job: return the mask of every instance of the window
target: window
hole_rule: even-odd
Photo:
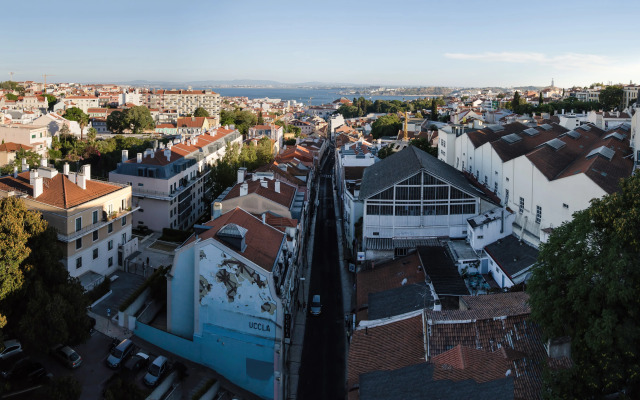
[[[126,239],[127,235],[126,237],[126,232],[122,234],[121,237],[122,241],[122,245],[126,244],[127,240]]]
[[[108,267],[112,267],[113,265],[113,257],[109,257],[108,260]]]
[[[111,233],[113,230],[113,223],[109,223],[108,226],[108,233]]]
[[[541,206],[536,206],[536,218],[535,222],[538,224],[542,223],[541,222],[541,212],[542,214]]]
[[[484,183],[485,187],[488,186],[488,178],[486,174],[484,177]]]
[[[76,269],[78,269],[82,267],[82,257],[78,257],[76,260]]]
[[[394,255],[395,257],[399,257],[406,256],[407,254],[407,249],[405,248],[395,248],[394,251],[395,254]]]
[[[112,250],[113,248],[113,240],[109,240],[108,243],[108,250]]]
[[[94,249],[93,250],[93,258],[94,260],[98,258],[99,250],[100,249],[96,248]]]
[[[98,240],[99,236],[99,231],[95,230],[97,231],[93,231],[93,241],[94,241]]]
[[[98,223],[98,212],[96,209],[94,212],[93,210],[92,217],[92,223],[94,224]]]
[[[126,224],[126,214],[122,219],[122,226],[125,226]]]
[[[519,212],[521,215],[524,211],[524,198],[520,197],[519,200]]]
[[[494,187],[494,194],[497,194],[498,190],[498,184],[499,183],[495,182]]]
[[[121,202],[121,206],[122,210],[125,210],[127,208],[126,205],[126,199],[122,199]]]
[[[78,238],[77,240],[76,238],[76,245],[75,247],[77,251],[79,249],[82,248],[82,238]]]
[[[507,205],[508,205],[509,197],[509,190],[507,189],[505,189],[505,195],[504,204]]]
[[[81,230],[82,228],[82,217],[77,217],[75,221],[75,231],[77,232]]]

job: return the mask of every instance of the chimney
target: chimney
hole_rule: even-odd
[[[46,167],[48,166],[47,163],[47,159],[46,157],[42,157],[41,160],[41,165],[42,167]]]
[[[265,188],[268,188],[268,182],[266,180],[262,179],[260,181],[261,186]]]
[[[280,193],[280,181],[277,180],[276,179],[274,183],[275,187],[275,191],[276,193]]]
[[[36,198],[40,196],[43,192],[43,178],[41,177],[37,177],[37,173],[35,180],[34,178],[33,189],[33,197]]]
[[[17,166],[14,166],[14,170],[13,175],[14,178],[17,178],[18,173],[18,169]]]
[[[136,162],[140,164],[141,162],[142,164],[142,155],[144,154],[140,153],[137,153],[137,158]]]
[[[68,163],[65,163],[63,166],[63,174],[67,176],[69,175],[70,168]]]
[[[128,159],[128,150],[122,150],[121,161],[123,163],[125,163]]]
[[[77,179],[76,184],[82,189],[86,189],[86,176],[80,173],[78,174],[77,175]]]
[[[69,172],[68,174],[68,178],[72,183],[76,184],[76,180],[77,174],[74,172]]]
[[[164,155],[167,159],[168,162],[170,162],[171,156],[171,150],[169,149],[165,149],[164,151]]]
[[[31,172],[30,170],[29,176],[30,182],[29,182],[31,186],[34,186],[35,184],[35,180],[38,176],[38,171],[36,170],[32,170]]]
[[[154,140],[153,143],[153,148],[155,151],[158,147],[158,140]]]
[[[90,164],[86,164],[82,166],[82,173],[84,174],[85,178],[87,181],[91,180],[91,166]]]
[[[240,186],[240,196],[246,196],[248,193],[248,183],[242,183]]]
[[[212,219],[215,219],[219,217],[222,213],[222,203],[220,202],[214,202],[213,207],[212,215]]]
[[[244,167],[242,167],[238,169],[237,174],[237,183],[243,183],[246,177],[246,173],[247,169]]]
[[[21,171],[24,172],[29,171],[29,165],[27,163],[26,158],[23,158],[22,160],[21,167]]]

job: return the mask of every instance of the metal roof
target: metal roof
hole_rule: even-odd
[[[566,145],[566,143],[559,139],[555,138],[543,143],[551,147],[555,150],[559,150],[560,149]]]
[[[615,151],[605,146],[601,146],[591,151],[586,157],[587,159],[591,157],[596,155],[600,155],[606,158],[610,161],[613,157],[615,153]]]
[[[506,142],[510,144],[512,144],[520,141],[523,139],[517,133],[513,133],[502,137],[501,139]]]
[[[563,134],[569,136],[574,139],[579,139],[581,136],[582,135],[578,132],[574,130],[571,130]]]
[[[523,132],[530,136],[534,136],[539,134],[540,133],[537,129],[533,128],[527,128],[529,129],[525,129]]]

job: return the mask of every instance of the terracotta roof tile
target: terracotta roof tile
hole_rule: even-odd
[[[271,226],[263,223],[262,220],[240,208],[236,208],[204,224],[212,228],[199,235],[199,240],[205,240],[211,238],[229,247],[270,273],[276,261],[285,237],[284,233]],[[246,248],[243,252],[231,247],[225,242],[219,238],[217,234],[221,228],[229,224],[235,224],[247,230],[245,238]],[[184,244],[195,241],[195,236],[191,236]]]
[[[292,206],[296,191],[295,187],[289,184],[282,182],[280,184],[280,193],[275,192],[275,180],[267,179],[262,180],[246,181],[248,188],[248,194],[254,193],[260,196],[268,199],[289,208]],[[240,188],[241,184],[236,184],[222,201],[239,197],[240,195]],[[266,187],[262,186],[266,183]]]
[[[358,383],[360,375],[368,372],[380,370],[392,370],[407,366],[425,362],[425,356],[422,315],[412,317],[378,326],[366,328],[360,328],[354,331],[348,354],[348,388],[352,387]]]
[[[32,149],[34,147],[26,145],[12,142],[7,142],[5,143],[0,144],[0,151],[15,152],[21,149],[27,150],[27,151]]]

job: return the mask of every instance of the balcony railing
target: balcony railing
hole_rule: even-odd
[[[102,228],[110,223],[114,222],[115,220],[133,213],[141,207],[136,207],[129,210],[124,210],[117,212],[112,213],[106,220],[103,219],[80,230],[69,234],[58,233],[57,236],[58,240],[69,243],[85,235]]]

